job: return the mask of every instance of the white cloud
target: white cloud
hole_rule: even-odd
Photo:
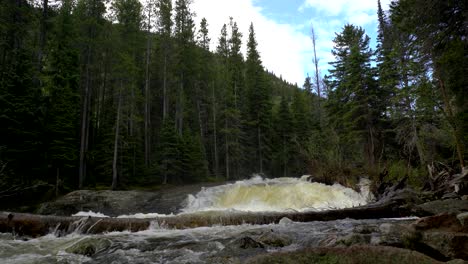
[[[243,51],[244,57],[246,52],[245,45],[247,41],[249,24],[253,21],[260,54],[265,68],[274,72],[290,82],[302,85],[304,78],[304,65],[308,63],[304,54],[310,50],[310,40],[308,36],[300,32],[300,30],[296,25],[282,24],[278,23],[268,18],[261,13],[262,9],[254,5],[252,0],[197,0],[192,4],[192,9],[197,15],[195,20],[197,25],[204,16],[208,21],[211,40],[211,47],[213,51],[216,47],[222,25],[229,22],[229,17],[233,17],[243,35],[243,41],[244,47]]]
[[[365,28],[368,35],[375,37],[377,26],[377,0],[329,0],[325,1],[321,0],[305,0],[298,10],[304,14],[310,10],[315,11],[310,14],[315,14],[314,18],[309,21],[309,26],[313,25],[316,31],[318,37],[317,46],[317,52],[320,59],[320,67],[324,73],[330,66],[328,62],[335,60],[330,50],[333,48],[333,40],[335,37],[335,32],[340,32],[345,24],[350,23]],[[384,10],[388,8],[390,0],[380,0]],[[310,71],[312,66],[308,66]]]
[[[346,14],[350,16],[354,13],[358,12],[369,11],[377,11],[377,0],[330,0],[326,1],[322,0],[305,0],[305,2],[301,5],[300,10],[304,10],[311,7],[324,12],[328,13],[329,15],[336,16],[342,14]],[[381,2],[382,6],[388,6],[391,0],[382,0]]]

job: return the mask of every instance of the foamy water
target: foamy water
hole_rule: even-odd
[[[198,193],[194,195],[188,195],[183,208],[179,214],[188,214],[200,212],[215,211],[233,211],[256,212],[319,211],[333,209],[340,209],[365,205],[371,201],[373,197],[369,190],[370,181],[364,179],[359,183],[360,191],[358,192],[350,188],[345,187],[339,184],[329,185],[308,181],[308,175],[301,178],[287,178],[265,179],[259,176],[255,176],[250,179],[213,187],[204,188]],[[118,216],[118,218],[152,218],[170,216],[174,216],[174,214],[167,215],[155,213],[146,214],[142,213]],[[80,212],[72,216],[108,217],[103,214],[90,211],[88,212]]]
[[[363,205],[367,204],[372,198],[368,188],[370,182],[362,181],[360,185],[361,191],[357,192],[352,189],[336,184],[331,186],[308,181],[306,176],[299,178],[288,178],[264,179],[260,176],[256,176],[251,179],[214,187],[205,188],[196,195],[188,195],[186,207],[181,210],[185,213],[190,213],[202,211],[220,211],[229,210],[259,212],[264,211],[308,211],[317,210],[338,209]]]

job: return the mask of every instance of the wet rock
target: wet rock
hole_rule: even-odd
[[[109,248],[112,244],[109,240],[105,239],[95,238],[86,238],[84,239],[79,241],[66,249],[64,250],[68,253],[76,254],[90,257]]]
[[[412,236],[412,231],[407,225],[390,223],[384,223],[379,226],[380,238],[377,240],[375,244],[385,246],[408,247],[404,245],[407,238]]]
[[[288,225],[293,223],[294,222],[290,219],[286,217],[283,217],[279,222],[280,225]]]
[[[219,254],[216,255],[216,261],[210,263],[244,263],[247,258],[267,252],[264,245],[251,237],[247,236],[243,236],[243,237],[235,239],[232,241],[226,244],[225,248],[221,250]]]
[[[450,213],[446,213],[433,216],[427,217],[419,219],[412,224],[412,226],[415,230],[424,231],[432,231],[430,230],[449,232],[468,232],[468,229],[463,226],[458,218],[456,214]]]
[[[372,238],[371,235],[367,234],[356,234],[352,233],[352,234],[347,235],[338,239],[337,242],[338,245],[343,245],[347,246],[356,245],[366,245],[370,244]]]
[[[468,260],[468,234],[466,233],[444,232],[434,231],[432,232],[424,232],[421,242],[427,245],[436,250],[445,256],[447,260],[452,259],[461,259]]]
[[[258,241],[263,244],[272,247],[284,247],[289,245],[292,243],[292,239],[286,235],[271,231],[272,232],[267,232],[258,237],[257,240]]]
[[[183,203],[189,194],[195,194],[199,192],[203,186],[212,186],[217,184],[212,183],[210,184],[199,184],[171,187],[156,191],[115,191],[105,190],[101,191],[81,190],[72,192],[51,202],[43,203],[37,211],[38,214],[68,216],[76,213],[80,211],[88,211],[99,212],[109,216],[113,216],[126,215],[140,213],[156,213],[165,214],[176,213],[183,207]]]
[[[453,199],[450,199],[446,200],[438,200],[425,203],[421,204],[417,206],[416,207],[430,214],[434,215],[444,213],[453,213],[460,214],[458,213],[468,212],[468,201],[464,200]]]
[[[412,239],[412,245],[420,251],[437,259],[443,261],[460,258],[461,259],[468,260],[468,226],[464,225],[456,214],[445,213],[438,215],[419,219],[410,226],[418,236]]]
[[[238,244],[238,247],[242,249],[259,248],[264,248],[264,245],[261,243],[249,237],[244,237],[235,241],[236,244]]]
[[[462,213],[457,215],[457,217],[460,222],[464,227],[467,226],[468,226],[468,212],[464,213]]]

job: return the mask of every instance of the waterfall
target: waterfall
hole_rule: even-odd
[[[331,186],[319,183],[308,181],[309,177],[305,176],[301,178],[287,178],[265,179],[259,176],[255,176],[248,180],[238,181],[234,183],[202,189],[198,194],[188,196],[185,207],[182,210],[183,213],[192,213],[202,211],[220,211],[229,210],[259,212],[264,211],[297,211],[301,212],[306,211],[317,210],[338,209],[363,205],[367,204],[372,198],[369,191],[369,181],[361,181],[360,185],[361,191],[357,192],[350,188],[337,184]]]

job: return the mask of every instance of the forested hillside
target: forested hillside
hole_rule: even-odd
[[[468,101],[466,97],[468,78],[466,3],[462,1],[410,0],[393,1],[387,13],[379,6],[379,37],[376,51],[369,48],[369,38],[362,28],[347,24],[337,34],[331,49],[335,59],[327,76],[308,77],[300,89],[265,70],[257,46],[254,25],[242,30],[231,17],[220,30],[216,50],[211,50],[207,22],[204,18],[195,26],[189,0],[176,0],[174,7],[171,0],[150,0],[145,7],[137,0],[112,0],[108,6],[103,0],[50,1],[4,0],[0,6],[0,187],[42,181],[69,189],[105,186],[116,189],[131,185],[160,184],[179,184],[211,180],[231,180],[249,177],[253,173],[262,173],[269,177],[314,175],[328,182],[344,175],[343,181],[352,180],[353,175],[377,175],[388,172],[391,177],[409,176],[413,184],[422,184],[434,166],[464,167],[468,137]],[[242,35],[247,34],[247,54],[242,54]]]

